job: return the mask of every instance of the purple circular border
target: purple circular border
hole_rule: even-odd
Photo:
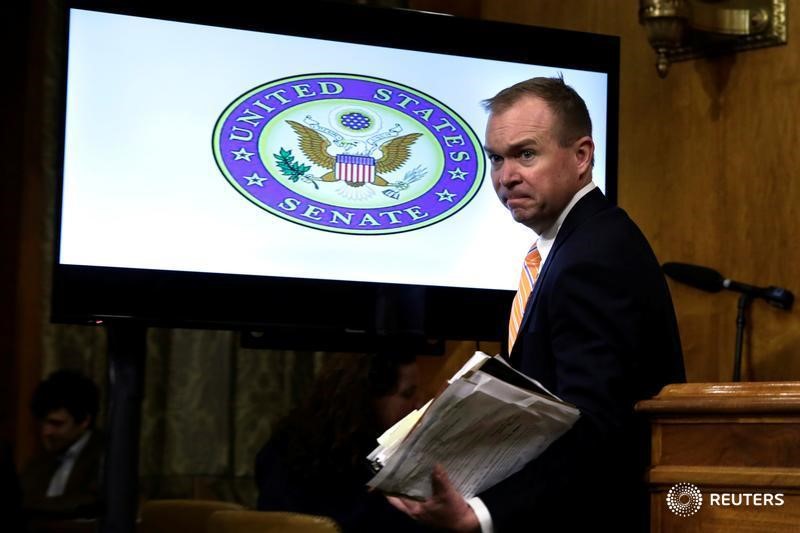
[[[300,211],[286,211],[277,206],[288,196],[299,196],[310,205],[350,212],[359,217],[369,214],[378,221],[378,213],[418,207],[429,215],[420,219],[420,223],[428,223],[451,210],[461,207],[472,198],[463,200],[473,187],[474,182],[483,176],[477,176],[480,155],[473,145],[471,133],[460,124],[460,118],[443,110],[441,106],[413,89],[381,80],[319,75],[308,75],[266,85],[251,94],[229,112],[221,127],[219,148],[221,157],[227,170],[243,191],[261,203],[274,209],[283,216],[294,219],[305,225],[312,223],[326,228],[331,227],[323,221],[301,217]],[[379,208],[358,208],[330,204],[307,197],[297,190],[290,189],[275,179],[262,162],[258,149],[261,132],[272,119],[268,116],[257,126],[235,121],[248,109],[265,116],[266,111],[253,105],[268,93],[275,93],[284,89],[282,96],[292,101],[284,104],[272,97],[267,105],[275,108],[274,115],[310,101],[347,99],[366,101],[401,112],[425,128],[434,136],[443,152],[444,166],[442,173],[428,192],[400,204]],[[321,82],[336,83],[343,87],[341,93],[299,98],[292,87],[302,84],[317,84]],[[393,92],[393,101],[400,101],[396,93],[406,91],[419,103],[408,102],[406,108],[373,98],[378,89],[386,89]],[[244,180],[253,173],[269,177],[261,187],[246,188]],[[253,133],[250,141],[231,140],[234,126],[249,129]],[[448,192],[456,195],[454,202],[439,201],[434,190],[444,183]],[[428,123],[413,113],[413,109],[435,109]],[[254,154],[249,160],[235,160],[232,152],[242,149]],[[469,152],[470,160],[454,161],[447,154],[451,152]],[[459,137],[465,140],[464,145],[447,146],[443,137]],[[385,231],[384,225],[358,228],[358,232]],[[449,173],[459,169],[467,174],[463,180],[452,179]],[[445,117],[455,129],[443,125],[439,132],[434,128]],[[416,220],[399,227],[414,227]],[[333,225],[334,230],[343,226]]]

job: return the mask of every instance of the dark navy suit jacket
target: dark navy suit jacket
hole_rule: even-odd
[[[576,425],[521,471],[479,495],[492,515],[496,533],[533,530],[540,531],[647,531],[647,502],[643,475],[649,458],[647,425],[634,414],[634,403],[657,394],[665,384],[686,381],[675,315],[667,285],[655,256],[644,236],[623,210],[612,205],[597,188],[578,201],[564,221],[537,280],[510,356],[513,367],[536,379],[557,396],[579,408],[582,414]]]

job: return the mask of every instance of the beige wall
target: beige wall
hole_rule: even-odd
[[[618,35],[621,39],[619,202],[641,226],[662,262],[679,261],[714,267],[728,277],[753,284],[783,286],[800,295],[800,123],[800,0],[789,0],[789,44],[718,59],[684,62],[673,65],[666,80],[659,79],[654,69],[654,54],[638,21],[638,2],[631,0],[485,0],[481,2],[415,1],[411,5],[510,22]],[[737,295],[731,293],[709,294],[671,282],[683,343],[689,381],[725,381],[731,379],[734,348]],[[787,313],[758,300],[751,305],[742,372],[743,380],[800,380],[800,306]]]

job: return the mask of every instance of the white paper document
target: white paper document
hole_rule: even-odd
[[[431,473],[436,462],[442,464],[450,479],[463,497],[469,498],[494,485],[517,471],[540,454],[575,423],[579,416],[578,409],[560,400],[535,381],[513,369],[499,356],[492,357],[478,352],[454,375],[443,392],[423,408],[414,412],[391,428],[379,440],[380,445],[367,457],[379,472],[367,485],[390,494],[397,494],[417,499],[431,497]]]

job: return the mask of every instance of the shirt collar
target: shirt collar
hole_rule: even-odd
[[[542,261],[543,265],[554,243],[559,230],[567,216],[577,202],[598,186],[593,181],[589,181],[584,187],[577,191],[570,201],[559,215],[554,224],[542,232],[537,239],[537,245]]]
[[[71,458],[75,458],[80,454],[87,444],[92,432],[91,430],[88,430],[62,454],[62,459]]]

